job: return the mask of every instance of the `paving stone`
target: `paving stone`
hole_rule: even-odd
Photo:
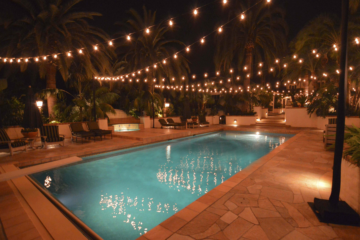
[[[261,198],[261,196],[258,201],[259,208],[265,209],[267,210],[276,211],[275,207],[272,204],[269,200],[270,199],[265,198]]]
[[[187,221],[173,215],[174,216],[172,216],[160,224],[160,225],[169,230],[173,232],[175,232],[187,223]]]
[[[218,215],[205,211],[201,213],[186,225],[180,229],[177,233],[181,234],[182,235],[192,235],[202,233],[204,232],[212,226],[220,217]]]
[[[244,238],[251,240],[260,240],[258,239],[264,240],[268,240],[268,238],[264,231],[263,230],[259,225],[254,225],[250,230],[243,235]]]
[[[258,206],[258,201],[259,195],[245,194],[233,194],[235,195],[230,198],[230,201],[234,203],[238,206],[249,207],[249,206],[254,207]]]
[[[230,211],[229,211],[219,219],[228,224],[229,224],[233,222],[237,217],[238,219],[238,216]]]
[[[237,205],[231,202],[232,201],[227,201],[226,200],[225,205],[228,209],[232,211],[233,210],[237,208]]]
[[[288,211],[290,216],[293,218],[300,228],[308,227],[312,226],[310,222],[294,207],[288,203],[284,202],[283,203],[283,204]]]
[[[304,202],[303,198],[301,194],[294,194],[294,199],[293,203],[303,203]]]
[[[280,201],[273,199],[269,199],[272,204],[276,207],[284,207],[281,202],[282,201]]]
[[[270,240],[275,240],[280,239],[288,234],[295,229],[291,226],[287,221],[282,218],[261,218],[263,219],[259,219],[259,221],[260,225]]]
[[[318,227],[321,231],[325,233],[326,236],[332,239],[332,238],[336,238],[338,237],[336,233],[335,232],[332,227],[328,226],[318,226]]]
[[[293,202],[293,193],[289,191],[275,188],[269,187],[263,187],[261,190],[261,195],[269,198],[285,202]]]
[[[335,226],[337,227],[333,227],[333,229],[337,236],[342,239],[351,240],[358,240],[360,235],[360,229],[359,227],[345,226]]]
[[[219,220],[216,221],[216,223],[220,228],[222,230],[226,228],[229,224],[226,223],[219,219]]]
[[[229,239],[231,240],[240,238],[243,234],[247,232],[253,225],[253,224],[241,218],[238,218],[233,222],[226,228],[223,231],[224,235]]]
[[[167,239],[170,240],[193,240],[194,238],[187,236],[181,235],[176,233],[172,235]],[[137,240],[139,240],[138,238]]]
[[[205,231],[205,232],[193,235],[190,236],[196,239],[202,239],[207,238],[207,237],[215,234],[219,232],[220,231],[221,231],[220,227],[216,224],[214,224],[209,228]]]
[[[247,187],[249,193],[252,194],[260,194],[260,189],[264,186],[260,185],[252,185]]]
[[[175,214],[175,216],[185,220],[188,221],[192,220],[194,217],[198,215],[198,212],[192,210],[188,208],[185,208]]]
[[[331,239],[322,231],[317,227],[310,227],[306,228],[298,228],[297,230],[304,235],[312,239],[321,240],[326,240]]]
[[[210,236],[210,239],[221,240],[229,240],[229,238],[227,238],[223,232],[219,232],[214,235]]]
[[[251,209],[252,208],[245,208],[243,212],[239,214],[240,217],[254,224],[259,224],[258,220],[257,219]]]
[[[244,212],[242,211],[246,208],[244,207],[237,207],[236,209],[232,210],[233,213],[238,215],[242,212]]]
[[[216,207],[210,207],[205,210],[208,211],[212,213],[217,214],[217,215],[222,216],[229,211],[227,211],[227,210],[215,208]]]
[[[283,238],[281,239],[284,240],[311,240],[311,238],[309,238],[298,231],[296,230],[294,230]]]
[[[281,217],[281,215],[276,211],[272,211],[259,208],[251,208],[252,211],[257,218],[268,218]]]

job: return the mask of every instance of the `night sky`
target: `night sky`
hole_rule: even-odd
[[[95,19],[92,24],[105,30],[111,37],[115,33],[124,31],[113,23],[128,19],[128,11],[131,7],[141,12],[143,6],[157,12],[157,22],[177,16],[184,13],[189,13],[196,7],[211,3],[206,7],[200,10],[198,17],[194,18],[191,14],[184,15],[174,20],[176,27],[172,30],[171,37],[182,41],[187,44],[193,43],[198,40],[203,36],[215,29],[215,26],[227,20],[227,10],[231,6],[231,2],[236,0],[228,0],[228,7],[223,7],[221,0],[214,1],[204,0],[200,0],[196,1],[192,0],[134,0],[130,1],[126,0],[83,0],[76,8],[81,11],[91,11],[100,13],[104,16]],[[291,41],[302,27],[312,19],[322,13],[334,13],[340,15],[341,4],[341,0],[272,0],[272,4],[285,7],[286,13],[286,17],[289,27],[288,41]],[[213,51],[214,47],[213,37],[209,37],[204,46],[194,46],[189,57],[192,72],[200,74],[214,71],[213,57],[214,53]],[[17,16],[21,15],[21,12],[17,11],[10,0],[0,0],[0,13],[8,15]]]

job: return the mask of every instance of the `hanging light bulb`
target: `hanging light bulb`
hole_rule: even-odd
[[[284,68],[287,68],[287,64],[284,64]]]
[[[238,82],[240,80],[240,76],[237,76],[236,80],[237,78]]]
[[[233,69],[230,69],[230,73],[233,73]]]
[[[355,38],[355,42],[358,46],[360,43],[360,42],[359,38]]]
[[[259,67],[262,67],[263,65],[263,63],[259,63]]]
[[[222,27],[219,27],[218,30],[219,34],[220,33],[223,31]]]
[[[177,57],[177,54],[174,54],[174,59],[177,59],[178,55]]]
[[[54,54],[53,57],[55,60],[57,58],[57,54]]]
[[[270,72],[273,72],[275,70],[272,68],[270,68]]]
[[[96,51],[98,50],[98,46],[96,44],[94,47],[95,52]]]
[[[21,61],[21,59],[18,59],[17,62],[20,63]]]
[[[206,74],[205,72],[204,77],[207,78],[208,76],[207,72]]]
[[[46,60],[48,58],[45,56],[43,56],[43,60]]]
[[[71,57],[71,52],[68,52],[67,55],[69,57]]]
[[[150,29],[148,27],[146,30],[147,35],[148,34],[150,33]]]
[[[157,64],[153,64],[155,65],[152,67],[157,68]]]
[[[218,72],[217,70],[216,75],[219,76],[220,74],[219,70]]]
[[[186,50],[188,53],[190,51],[190,47],[187,47]]]
[[[138,74],[141,74],[141,70],[140,71],[139,69]]]
[[[247,66],[244,66],[244,70],[246,71],[247,70]]]
[[[193,75],[192,78],[195,79],[196,77],[196,75]]]
[[[245,14],[241,14],[240,17],[241,20],[244,20],[245,18]]]
[[[267,0],[267,3],[270,3],[271,1],[272,0]]]
[[[227,2],[227,0],[223,0],[223,4],[226,4]]]
[[[82,49],[79,49],[78,53],[79,51],[79,54],[81,54],[83,53]]]
[[[129,35],[127,35],[127,40],[130,41],[131,40],[131,36]]]
[[[169,20],[169,26],[173,26],[173,21],[171,20]]]
[[[111,41],[110,40],[108,44],[110,45],[108,46],[113,46],[113,42]]]
[[[164,58],[163,63],[164,64],[166,64],[166,60]]]
[[[353,67],[351,65],[349,68],[350,71],[353,71]]]
[[[10,59],[9,62],[12,63],[13,61],[13,59]]]
[[[261,75],[261,71],[260,72],[259,70],[258,75]]]
[[[201,44],[204,44],[205,42],[205,38],[204,36],[201,40]]]
[[[294,56],[293,54],[293,59],[296,59],[297,57],[296,53]]]
[[[299,59],[299,62],[300,64],[303,63],[303,59]]]
[[[35,60],[37,63],[39,60],[39,58],[36,57]]]
[[[28,62],[30,60],[26,59],[25,58],[25,62]]]
[[[196,16],[198,14],[198,10],[196,8],[193,12],[194,15]]]
[[[279,63],[279,59],[277,59],[276,58],[275,63]]]

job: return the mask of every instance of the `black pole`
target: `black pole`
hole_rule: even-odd
[[[344,142],[345,120],[345,108],[346,90],[347,68],[347,41],[349,4],[349,0],[342,0],[342,12],[341,35],[340,79],[339,82],[339,91],[337,115],[337,124],[333,172],[332,188],[331,192],[330,199],[326,200],[315,198],[313,205],[313,210],[322,222],[349,225],[358,225],[360,220],[359,215],[344,201],[339,201],[341,182],[341,166]]]
[[[96,108],[95,101],[96,103],[95,98],[95,94],[96,96],[95,91],[96,93],[95,86],[95,79],[93,79],[93,87],[92,85],[93,91],[93,118],[95,123],[96,119]]]
[[[334,163],[333,170],[332,189],[330,198],[330,202],[333,206],[337,206],[339,202],[340,191],[341,181],[341,165],[343,153],[344,138],[345,124],[345,107],[346,93],[347,71],[347,63],[348,41],[348,22],[349,4],[349,0],[342,0],[342,11],[341,34],[341,45],[340,68],[339,94],[338,101],[337,118],[336,139],[335,146]]]

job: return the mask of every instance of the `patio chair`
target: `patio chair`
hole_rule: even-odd
[[[159,123],[161,124],[161,128],[166,127],[170,127],[175,128],[180,126],[177,124],[172,124],[168,123],[163,119],[158,119]]]
[[[0,152],[10,152],[11,157],[12,156],[14,151],[25,150],[25,153],[27,150],[27,142],[23,140],[19,139],[10,139],[8,135],[4,129],[0,129]]]
[[[175,121],[171,118],[168,118],[167,121],[169,124],[175,124],[179,126],[179,127],[183,127],[186,126],[186,123],[182,123],[184,122],[179,123],[173,122]]]
[[[87,124],[89,131],[94,133],[102,138],[103,135],[105,139],[105,135],[109,135],[110,133],[111,137],[112,140],[112,131],[110,130],[104,130],[100,129],[98,123],[96,122],[87,122]]]
[[[209,122],[206,121],[206,117],[203,115],[201,116],[199,116],[199,122],[200,126],[204,126],[209,127]]]
[[[83,143],[83,139],[91,139],[89,138],[94,137],[94,141],[95,141],[95,137],[97,136],[94,132],[86,131],[85,130],[83,127],[82,123],[71,123],[70,125],[70,129],[72,133],[72,142],[75,137],[77,143],[77,138],[81,138],[81,142]]]
[[[47,148],[48,143],[61,143],[59,144],[60,146],[62,142],[63,147],[64,145],[65,147],[65,135],[61,134],[59,134],[59,127],[57,126],[44,126],[40,128],[41,140],[42,143],[45,148]]]

